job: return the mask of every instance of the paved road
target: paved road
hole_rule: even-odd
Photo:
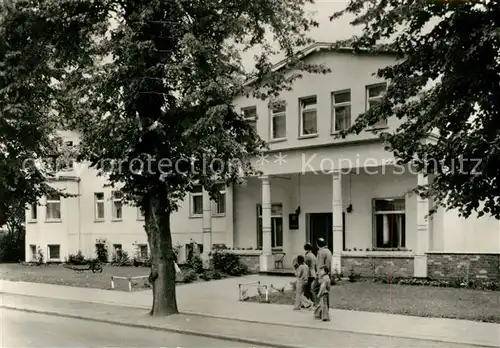
[[[142,329],[75,319],[65,318],[47,315],[30,313],[0,308],[0,347],[8,348],[47,347],[142,347],[252,347],[248,344],[214,339],[204,337]]]

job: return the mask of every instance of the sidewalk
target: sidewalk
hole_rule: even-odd
[[[310,312],[293,312],[288,306],[269,304],[261,304],[238,302],[237,283],[254,281],[260,279],[266,284],[273,283],[261,276],[248,276],[248,277],[201,283],[187,284],[177,288],[178,306],[184,314],[193,314],[218,318],[237,320],[255,323],[271,325],[284,325],[292,327],[294,331],[300,329],[321,329],[321,336],[331,332],[346,332],[406,338],[495,347],[500,346],[500,324],[483,323],[460,320],[416,317],[378,313],[338,310],[331,309],[331,323],[319,323],[313,320]],[[0,292],[69,300],[81,301],[149,309],[152,298],[151,291],[131,292],[123,292],[32,283],[12,282],[0,280]],[[286,279],[279,279],[283,284],[278,284],[276,279],[272,279],[277,287],[290,281]]]
[[[351,347],[363,348],[374,347],[393,347],[464,348],[469,346],[431,341],[421,341],[410,339],[371,335],[349,333],[326,330],[318,334],[317,330],[284,326],[245,322],[234,320],[213,318],[202,316],[182,314],[160,318],[150,317],[145,310],[123,307],[57,299],[43,299],[19,295],[2,294],[2,307],[30,312],[116,324],[139,328],[150,329],[180,333],[248,343],[252,346],[292,348],[319,347],[336,347],[340,348]]]

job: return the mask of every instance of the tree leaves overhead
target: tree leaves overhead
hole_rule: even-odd
[[[500,125],[500,4],[498,0],[488,1],[375,1],[352,0],[344,10],[334,14],[331,20],[346,14],[353,14],[357,17],[351,24],[364,26],[362,34],[351,41],[356,50],[365,49],[374,50],[382,44],[397,54],[398,59],[395,64],[378,71],[377,75],[389,81],[389,88],[380,107],[371,110],[357,119],[354,125],[345,133],[358,133],[367,126],[375,124],[379,120],[394,116],[405,121],[394,133],[382,133],[381,137],[388,142],[402,163],[414,163],[419,170],[435,178],[428,187],[417,187],[417,192],[434,198],[435,202],[450,208],[457,208],[466,218],[474,211],[500,218],[500,189],[499,185],[500,141],[499,129]]]
[[[19,204],[34,203],[42,195],[48,191],[54,191],[46,183],[48,173],[44,169],[33,166],[35,160],[45,160],[51,157],[57,157],[59,152],[54,131],[59,121],[54,112],[54,107],[58,99],[58,90],[56,82],[62,72],[57,67],[57,61],[53,59],[53,51],[58,47],[51,46],[45,38],[58,28],[46,21],[41,21],[26,1],[0,2],[0,227],[11,216],[15,216]]]
[[[83,136],[81,159],[90,161],[97,168],[106,171],[112,182],[125,184],[123,190],[127,198],[139,203],[144,194],[164,195],[168,192],[172,210],[194,181],[199,181],[215,195],[214,180],[234,181],[244,172],[251,173],[250,158],[263,148],[264,144],[236,111],[232,101],[236,96],[250,93],[262,98],[288,87],[299,75],[287,76],[281,71],[273,71],[271,61],[276,53],[284,52],[291,58],[297,48],[311,42],[304,31],[317,25],[302,9],[307,1],[295,0],[278,1],[262,0],[251,2],[239,0],[231,1],[83,1],[64,1],[64,11],[71,19],[69,25],[61,21],[62,13],[56,13],[59,5],[43,2],[47,9],[40,16],[55,16],[44,20],[57,22],[63,33],[80,28],[73,36],[73,42],[64,53],[55,52],[56,61],[71,61],[73,70],[62,79],[66,90],[66,99],[58,111],[71,119],[71,126],[82,130]],[[258,47],[254,70],[246,71],[241,62],[240,51]],[[322,67],[304,64],[292,59],[290,65],[305,71],[326,72]],[[162,159],[173,166],[168,174],[157,168]],[[71,50],[83,59],[68,59]],[[154,163],[148,171],[140,166],[146,162]],[[120,162],[120,169],[108,164]],[[250,80],[254,81],[250,87],[246,82]],[[96,64],[87,64],[91,58]],[[180,171],[173,167],[180,165]]]

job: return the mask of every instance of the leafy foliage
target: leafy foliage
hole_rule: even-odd
[[[197,273],[202,273],[203,271],[203,262],[200,256],[196,254],[194,254],[190,256],[186,263],[186,266],[190,269]]]
[[[10,215],[15,215],[18,204],[36,203],[39,197],[47,193],[55,193],[46,181],[49,173],[42,167],[35,167],[34,162],[59,157],[60,151],[54,131],[58,121],[53,111],[54,104],[58,99],[58,87],[50,81],[60,76],[60,71],[51,57],[54,46],[45,45],[44,37],[54,30],[43,25],[34,16],[33,12],[19,10],[27,4],[23,1],[2,1],[0,5],[0,174],[0,227],[4,224]]]
[[[179,201],[199,182],[215,197],[217,183],[237,181],[242,175],[254,173],[249,160],[264,147],[264,143],[236,110],[233,104],[234,97],[252,93],[261,98],[276,95],[301,74],[273,70],[271,60],[276,52],[284,51],[290,59],[289,67],[311,72],[327,72],[320,66],[306,65],[293,57],[294,49],[310,42],[304,32],[318,24],[307,16],[302,6],[311,0],[208,1],[78,0],[18,0],[9,18],[10,39],[17,43],[23,59],[33,59],[19,65],[25,71],[39,73],[40,90],[34,96],[43,96],[44,115],[50,115],[53,108],[66,126],[82,131],[82,140],[79,159],[87,162],[114,185],[119,185],[124,195],[124,202],[132,202],[145,212],[146,230],[152,258],[153,314],[176,313],[173,254],[170,230],[170,214],[178,208]],[[257,52],[254,69],[248,72],[242,65],[240,51],[251,49]],[[43,110],[32,105],[30,112]]]
[[[433,178],[428,186],[416,187],[416,192],[433,198],[435,202],[449,208],[458,208],[462,215],[466,217],[476,210],[479,216],[489,214],[500,219],[500,190],[498,178],[500,154],[500,138],[498,134],[500,115],[500,14],[500,4],[498,0],[484,1],[387,1],[351,0],[345,10],[333,14],[332,20],[348,13],[357,17],[351,24],[364,26],[362,35],[347,42],[357,50],[390,50],[398,56],[395,64],[379,70],[377,75],[390,83],[382,103],[357,119],[355,123],[346,133],[358,133],[367,126],[375,124],[379,120],[395,116],[405,122],[394,133],[382,132],[381,136],[404,164],[413,163],[417,169]]]
[[[72,254],[68,255],[68,261],[67,263],[71,265],[82,265],[87,263],[87,261],[80,249],[77,253],[78,254]]]
[[[248,273],[248,268],[245,264],[241,262],[239,255],[229,252],[222,250],[216,250],[211,253],[211,261],[213,269],[216,271],[233,276],[239,276],[244,275]]]

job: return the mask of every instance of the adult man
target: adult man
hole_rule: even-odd
[[[319,238],[317,242],[318,248],[319,248],[317,254],[317,269],[319,269],[324,266],[327,266],[330,271],[330,272],[329,276],[331,276],[332,262],[332,254],[330,250],[328,248],[324,239],[323,238]]]
[[[308,299],[316,303],[316,298],[315,294],[312,290],[312,282],[317,278],[316,257],[312,251],[312,246],[309,242],[304,245],[305,255],[304,254],[305,262],[309,269],[308,280],[307,285],[305,289],[304,294]]]

